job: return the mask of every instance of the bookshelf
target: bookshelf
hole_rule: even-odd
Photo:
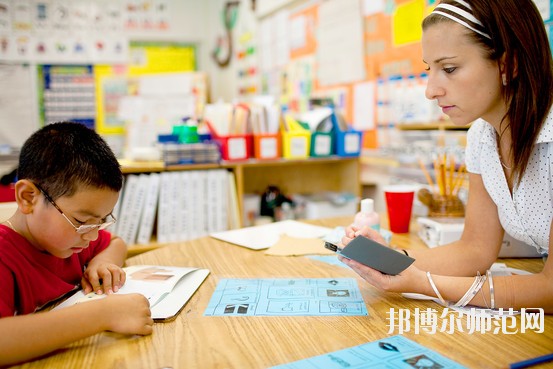
[[[251,159],[242,161],[224,161],[219,163],[164,166],[162,162],[134,162],[120,161],[124,175],[157,172],[217,169],[226,169],[234,174],[238,207],[238,214],[242,214],[244,193],[262,193],[268,185],[276,185],[285,193],[315,193],[325,191],[348,192],[357,196],[361,196],[360,165],[359,158],[331,156],[322,158],[290,159],[258,160]],[[155,240],[150,245],[129,245],[129,255],[133,255],[159,247]],[[239,224],[241,225],[242,220],[240,215]]]

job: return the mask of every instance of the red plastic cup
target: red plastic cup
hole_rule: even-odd
[[[413,186],[405,185],[391,185],[384,188],[390,229],[392,233],[408,233],[410,224],[413,204],[415,189]]]

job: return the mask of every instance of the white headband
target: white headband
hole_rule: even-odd
[[[482,23],[478,20],[470,13],[460,8],[453,5],[447,4],[439,4],[432,13],[438,14],[448,18],[479,34],[489,39],[492,39],[488,34],[478,29],[469,23],[483,27]],[[471,11],[472,9],[468,3],[462,0],[456,0],[456,2],[460,4]],[[440,9],[446,10],[447,12],[441,11]]]

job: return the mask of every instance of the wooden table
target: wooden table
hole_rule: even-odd
[[[206,237],[197,240],[171,245],[130,258],[128,265],[153,264],[202,267],[210,270],[211,274],[174,321],[155,324],[153,335],[145,337],[131,337],[110,333],[102,333],[76,343],[44,358],[19,366],[21,368],[146,368],[151,369],[170,368],[215,368],[262,369],[362,344],[397,334],[397,330],[391,333],[387,320],[391,308],[408,310],[433,308],[441,312],[443,308],[432,302],[407,299],[398,294],[381,293],[360,278],[351,270],[302,257],[286,257],[266,256],[263,251],[254,251]],[[356,277],[368,310],[369,316],[329,317],[207,317],[203,314],[219,280],[223,278],[276,278],[280,277],[305,278]],[[472,333],[456,331],[452,333],[407,332],[403,335],[469,368],[507,368],[509,363],[553,352],[553,315],[544,318],[544,333],[531,332],[514,334]],[[524,260],[502,260],[510,266],[538,273],[543,263],[540,259]],[[407,248],[426,247],[415,234],[393,236],[392,243]],[[347,224],[351,219],[340,218],[310,222],[329,227]]]

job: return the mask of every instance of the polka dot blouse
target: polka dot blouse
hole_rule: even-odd
[[[542,254],[548,253],[549,245],[549,235],[553,213],[553,112],[550,112],[534,146],[526,171],[520,185],[514,184],[512,197],[507,182],[499,157],[497,146],[496,132],[492,126],[482,119],[475,121],[467,133],[466,165],[469,172],[481,175],[485,188],[497,206],[500,221],[505,231],[513,237],[534,247]]]

